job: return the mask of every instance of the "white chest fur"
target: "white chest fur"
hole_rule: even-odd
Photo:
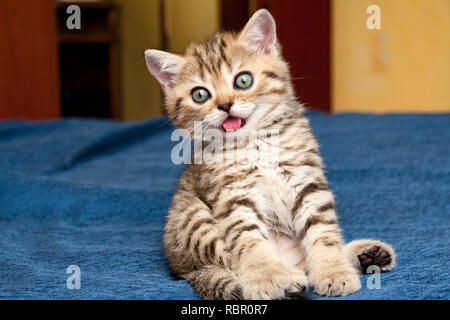
[[[291,211],[296,195],[295,189],[290,184],[287,177],[283,175],[283,171],[278,164],[272,164],[260,161],[255,165],[263,180],[261,184],[263,186],[263,192],[266,193],[266,198],[270,199],[271,210],[278,222],[289,229],[292,223],[292,218]]]

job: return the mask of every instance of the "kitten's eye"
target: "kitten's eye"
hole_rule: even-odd
[[[243,72],[243,73],[238,74],[235,79],[234,85],[236,89],[245,89],[249,88],[252,84],[253,82],[253,78],[251,74],[247,72]]]
[[[209,91],[204,88],[194,88],[192,91],[191,95],[193,100],[197,103],[203,103],[209,99],[210,98],[210,94]]]

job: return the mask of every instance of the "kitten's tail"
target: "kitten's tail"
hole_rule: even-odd
[[[210,265],[184,275],[184,278],[186,278],[200,294],[203,299],[214,300],[238,300],[243,299],[242,290],[237,277],[232,271],[216,266]]]

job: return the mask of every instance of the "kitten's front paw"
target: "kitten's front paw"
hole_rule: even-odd
[[[291,283],[289,287],[285,292],[285,297],[282,299],[289,300],[300,300],[307,299],[306,290],[308,287],[308,279],[306,275],[303,270],[297,269],[291,269]]]
[[[304,293],[308,284],[306,276],[300,272],[298,273],[293,272],[288,268],[282,264],[275,264],[261,267],[256,270],[252,270],[251,273],[246,273],[243,278],[243,295],[244,299],[254,300],[281,299],[300,299],[304,298]]]
[[[346,267],[335,268],[329,271],[323,272],[319,274],[313,275],[311,279],[310,279],[316,293],[320,295],[327,296],[345,296],[354,293],[359,290],[360,290],[361,286],[359,275],[357,273],[353,268],[344,266]]]
[[[296,292],[301,292],[299,291],[305,292],[308,287],[308,279],[306,275],[303,270],[297,269],[292,269],[291,272],[291,283],[287,291],[291,293]]]

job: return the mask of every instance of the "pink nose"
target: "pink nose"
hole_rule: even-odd
[[[225,102],[227,103],[223,103],[218,106],[218,109],[224,111],[228,113],[233,105],[233,102]]]

